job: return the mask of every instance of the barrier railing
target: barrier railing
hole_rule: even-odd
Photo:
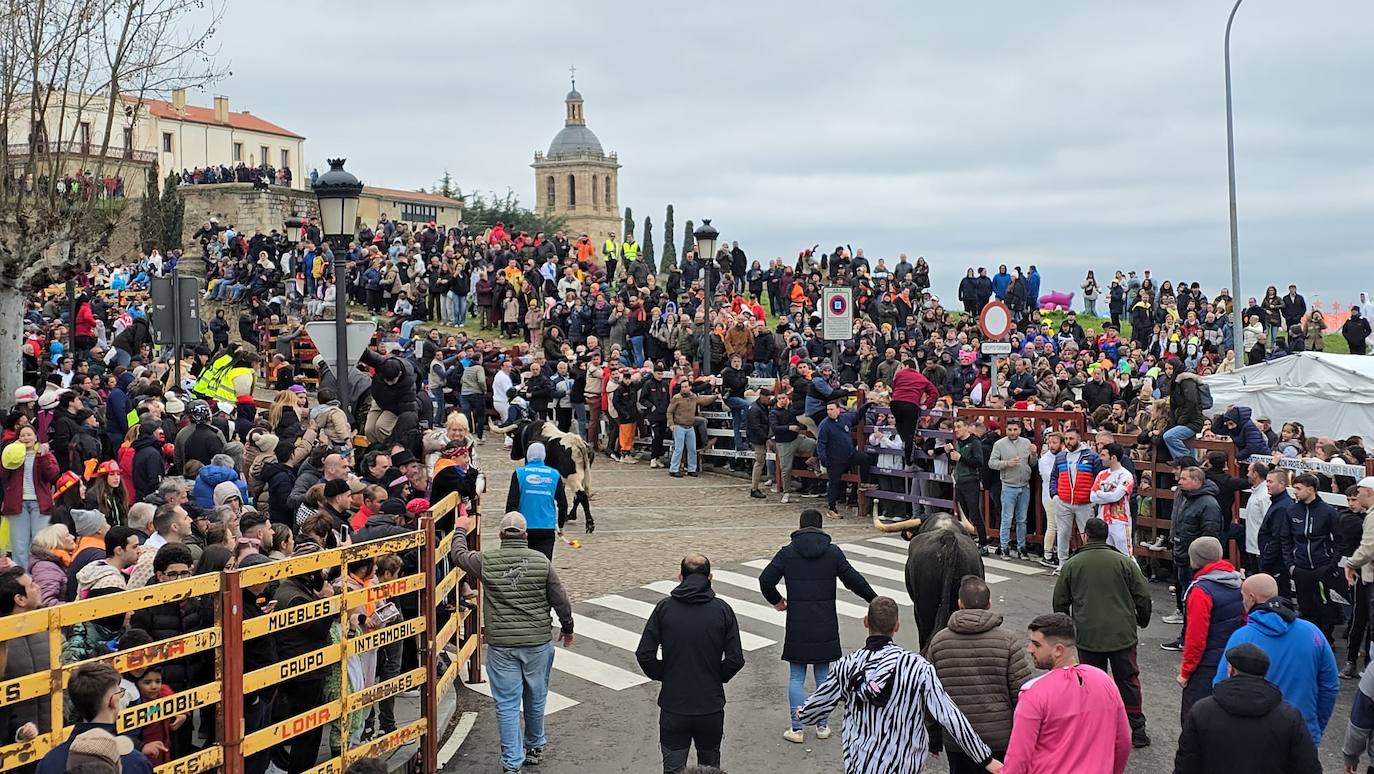
[[[333,723],[340,723],[340,753],[316,764],[312,772],[340,772],[360,758],[386,755],[410,743],[420,742],[412,759],[421,771],[438,770],[440,701],[453,691],[461,669],[468,667],[468,681],[480,680],[480,585],[469,600],[462,597],[464,572],[446,560],[460,506],[456,493],[438,502],[410,532],[246,568],[157,583],[135,589],[0,618],[0,646],[25,638],[44,638],[51,669],[0,681],[0,709],[37,701],[52,730],[25,741],[0,746],[0,773],[33,763],[69,737],[73,729],[64,716],[63,690],[72,674],[85,663],[107,662],[123,674],[170,662],[201,668],[208,678],[176,687],[172,695],[134,704],[120,713],[115,724],[120,733],[211,707],[216,719],[201,729],[209,742],[201,749],[156,767],[158,774],[221,770],[228,774],[243,773],[245,759]],[[62,663],[63,645],[77,627],[107,625],[93,631],[104,637],[122,629],[127,615],[166,604],[212,606],[212,625],[137,647]],[[252,730],[245,728],[246,697],[276,688],[290,691],[292,682],[337,665],[338,696],[285,717],[272,717]],[[258,639],[324,620],[338,625],[339,637],[320,642],[320,647],[247,671],[243,647]],[[244,593],[312,573],[337,571],[341,590],[248,618]],[[417,687],[421,692],[418,718],[376,738],[349,747],[349,719]],[[414,639],[419,664],[369,686],[349,684],[348,661]],[[394,553],[402,557],[401,575],[388,581],[366,583],[349,574],[350,565]],[[353,625],[368,606],[409,599],[418,613],[370,629]],[[469,539],[480,549],[479,531],[475,528]],[[444,654],[451,642],[455,656]]]

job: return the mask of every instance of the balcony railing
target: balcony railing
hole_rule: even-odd
[[[57,142],[39,143],[38,154],[44,156],[55,154],[62,154],[95,158],[102,157],[100,145],[75,141]],[[129,148],[111,146],[104,150],[103,158],[119,159],[143,163],[150,163],[157,160],[157,153],[153,151],[136,150]],[[29,155],[30,145],[25,143],[7,145],[7,153],[11,159]]]

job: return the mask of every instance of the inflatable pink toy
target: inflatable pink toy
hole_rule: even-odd
[[[1068,311],[1071,307],[1074,296],[1073,292],[1068,293],[1051,291],[1040,296],[1038,300],[1040,310],[1045,311],[1050,311],[1059,310]]]

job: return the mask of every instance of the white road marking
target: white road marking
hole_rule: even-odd
[[[991,568],[1028,576],[1040,575],[1044,574],[1044,570],[989,557],[982,557],[985,568]],[[906,556],[897,557],[892,554],[859,544],[841,544],[841,548],[846,551],[853,551],[867,556],[885,559],[896,562],[905,563]],[[904,547],[908,544],[900,539],[890,538],[875,538],[865,542]],[[989,583],[1002,582],[1009,578],[994,574],[987,574],[986,578]]]
[[[613,690],[618,691],[648,682],[647,677],[591,658],[571,649],[559,647],[556,651],[553,664],[554,669]]]
[[[457,752],[475,724],[478,714],[474,712],[463,712],[453,732],[445,742],[438,754],[438,761],[440,768],[445,768]]]
[[[887,596],[894,599],[901,606],[912,606],[906,591],[881,586],[874,584],[870,581],[870,585],[877,594],[881,596]],[[746,566],[761,569],[767,566],[768,560],[754,560],[748,562],[742,563]],[[836,583],[838,588],[843,588],[842,582],[837,579]]]
[[[547,692],[546,705],[544,714],[547,716],[579,704],[579,702],[551,690]],[[491,698],[491,690],[488,681],[478,683],[465,683],[466,687]]]
[[[640,635],[634,632],[596,620],[587,616],[578,616],[575,621],[575,637],[585,637],[608,644],[625,651],[634,652],[640,639]]]
[[[647,620],[652,613],[655,605],[647,602],[619,595],[604,595],[587,601],[588,603],[619,611],[635,617]],[[742,650],[749,651],[759,650],[773,645],[776,641],[753,634],[749,632],[740,631]],[[575,632],[580,632],[583,623],[575,623]],[[585,616],[577,619],[580,622],[584,622],[588,620]]]
[[[734,585],[758,590],[758,580],[749,576],[727,571],[713,570],[714,581],[723,582]],[[837,613],[855,619],[861,619],[867,615],[867,607],[837,599],[835,604]]]

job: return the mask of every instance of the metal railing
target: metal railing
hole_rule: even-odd
[[[57,155],[65,155],[98,158],[119,159],[143,163],[151,163],[157,160],[157,152],[121,147],[111,146],[103,150],[99,144],[76,141],[38,143],[36,154],[39,158]],[[29,155],[31,147],[29,143],[7,144],[7,153],[12,161]]]
[[[120,733],[208,707],[215,707],[216,727],[203,729],[211,741],[200,750],[157,767],[158,774],[204,771],[217,767],[227,774],[242,774],[245,758],[337,721],[347,741],[350,717],[417,687],[421,691],[420,716],[390,732],[350,749],[345,741],[339,754],[317,764],[313,771],[341,771],[360,758],[385,755],[415,741],[421,742],[412,759],[421,771],[436,771],[439,745],[439,702],[453,690],[461,668],[468,667],[468,681],[480,680],[480,594],[470,603],[461,598],[462,569],[449,566],[446,556],[460,507],[456,493],[435,504],[412,532],[241,569],[195,576],[0,618],[0,643],[45,634],[51,669],[0,682],[0,707],[46,699],[52,732],[0,748],[0,773],[31,764],[68,739],[73,729],[63,716],[63,689],[73,673],[84,664],[106,662],[122,673],[185,659],[212,657],[214,668],[210,681],[184,687],[170,696],[131,705],[120,713],[115,724]],[[161,605],[211,599],[215,612],[212,625],[152,643],[67,664],[62,664],[63,631]],[[343,590],[332,595],[251,618],[245,616],[244,589],[316,572],[336,570],[346,580],[349,565],[366,559],[415,551],[417,571],[384,583]],[[339,697],[245,733],[245,697],[334,665],[339,665]],[[337,642],[245,672],[244,644],[325,618],[339,621],[342,633]],[[347,660],[415,637],[420,666],[367,687],[348,685]],[[418,594],[420,614],[368,631],[353,631],[349,617],[362,606]],[[440,674],[440,656],[452,641],[458,654]],[[452,613],[440,620],[440,606],[455,597]],[[473,549],[480,549],[479,531],[473,527]]]

